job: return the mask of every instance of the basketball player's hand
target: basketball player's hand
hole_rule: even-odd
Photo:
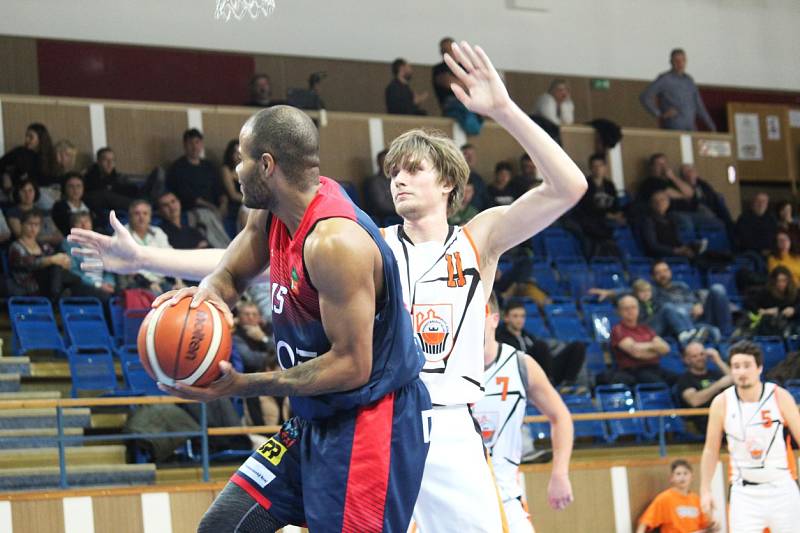
[[[558,510],[565,509],[573,500],[572,488],[568,475],[560,475],[552,474],[548,484],[548,502],[551,508]]]
[[[176,383],[172,386],[167,385],[162,383],[158,383],[159,389],[170,394],[184,399],[207,402],[223,397],[238,395],[243,383],[242,375],[236,371],[228,361],[220,361],[219,366],[221,374],[218,379],[206,387],[197,387]]]
[[[220,296],[207,287],[202,287],[192,286],[166,292],[157,297],[150,305],[154,308],[159,306],[164,302],[169,301],[169,305],[175,305],[181,300],[188,297],[192,297],[191,308],[196,308],[204,301],[214,306],[221,312],[229,327],[233,327],[234,323],[234,319],[229,307]]]
[[[103,235],[93,231],[73,227],[67,241],[77,244],[79,247],[72,250],[73,255],[85,258],[81,265],[82,270],[91,271],[103,270],[119,274],[128,274],[135,273],[140,270],[139,261],[139,247],[128,230],[117,218],[113,210],[108,217],[114,232],[114,236]]]
[[[472,48],[466,41],[462,41],[461,45],[454,43],[452,48],[453,58],[448,54],[443,55],[445,62],[462,85],[451,83],[451,89],[457,98],[471,111],[478,114],[494,118],[497,114],[511,106],[512,102],[500,76],[483,50],[479,47]]]

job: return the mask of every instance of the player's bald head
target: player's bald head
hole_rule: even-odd
[[[269,153],[287,178],[294,183],[302,187],[315,183],[319,176],[319,134],[317,128],[309,116],[297,108],[280,105],[261,110],[248,119],[242,129],[243,148],[248,150],[250,157],[257,160],[261,158],[262,154]]]

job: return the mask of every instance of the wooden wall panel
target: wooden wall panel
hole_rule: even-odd
[[[610,89],[606,91],[591,91],[591,102],[592,108],[590,114],[591,118],[606,118],[626,127],[647,128],[658,128],[657,120],[649,114],[639,102],[639,95],[650,82],[633,80],[615,79],[610,81]]]
[[[202,517],[213,501],[214,496],[212,491],[197,492],[173,493],[169,494],[171,511],[172,527],[172,533],[195,533]]]
[[[566,511],[553,511],[547,503],[546,489],[549,478],[549,468],[543,471],[525,473],[526,494],[535,530],[543,532],[585,532],[594,531],[611,532],[615,530],[610,471],[606,468],[591,470],[573,470],[570,475],[575,501]]]
[[[364,177],[372,174],[370,142],[367,117],[343,114],[337,114],[336,116],[328,115],[328,125],[320,129],[320,146],[321,174],[338,180],[351,182],[361,189],[360,184]]]
[[[187,112],[179,108],[133,107],[114,107],[106,106],[106,120],[107,142],[116,152],[117,168],[122,172],[143,174],[148,173],[157,165],[167,166],[183,154],[182,143],[182,136],[188,125]]]
[[[0,86],[0,93],[32,95],[39,94],[39,83],[37,61],[36,39],[24,37],[18,37],[0,36]]]
[[[728,121],[731,126],[732,132],[736,137],[734,116],[738,113],[753,113],[758,115],[763,157],[759,160],[742,160],[738,161],[739,180],[746,182],[768,182],[793,183],[791,178],[794,174],[794,159],[791,155],[790,142],[788,138],[790,131],[788,125],[788,106],[776,104],[728,103]],[[766,128],[766,118],[769,114],[779,116],[780,126],[780,135],[778,139],[772,140],[768,139]]]
[[[249,117],[256,112],[257,108],[220,108],[212,110],[204,110],[202,115],[203,119],[203,130],[205,145],[205,157],[221,166],[225,148],[230,140],[237,139],[242,126]]]
[[[469,137],[469,142],[475,146],[478,157],[476,169],[488,185],[493,182],[495,164],[501,161],[506,161],[512,164],[516,173],[519,168],[519,159],[523,152],[522,148],[511,135],[496,123],[488,121],[484,124],[480,136]]]
[[[585,174],[589,173],[588,159],[595,151],[595,134],[594,129],[587,127],[576,127],[566,127],[561,129],[562,147],[572,159]]]
[[[132,495],[92,496],[95,529],[95,533],[141,533],[143,529],[141,494],[130,494]]]
[[[22,144],[27,125],[34,122],[41,122],[47,127],[54,144],[63,139],[70,140],[78,150],[78,156],[77,163],[79,168],[87,166],[92,159],[92,148],[89,108],[88,104],[59,102],[55,101],[46,103],[40,100],[13,99],[2,102],[3,122],[7,150]]]
[[[447,118],[435,117],[402,116],[398,115],[382,115],[384,142],[385,147],[388,148],[392,141],[401,134],[409,130],[417,128],[435,129],[440,130],[452,138],[453,125],[453,121]]]
[[[63,507],[62,500],[58,499],[52,500],[28,501],[21,501],[13,502],[11,506],[12,521],[14,533],[64,533],[64,528]]]
[[[680,133],[654,130],[645,130],[630,128],[623,129],[622,151],[625,188],[629,194],[635,195],[640,182],[646,175],[646,162],[651,154],[659,152],[666,154],[671,166],[676,169],[681,165]]]
[[[728,134],[696,133],[693,136],[693,146],[695,165],[701,177],[710,183],[716,191],[722,194],[734,220],[738,217],[742,209],[742,194],[739,180],[732,184],[728,180],[728,167],[736,164],[734,152],[735,148],[733,136]],[[731,155],[724,157],[713,157],[702,154],[701,145],[705,141],[715,141],[728,142],[731,147]]]

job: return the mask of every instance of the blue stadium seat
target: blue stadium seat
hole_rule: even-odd
[[[637,409],[642,410],[660,410],[673,409],[676,407],[672,397],[671,391],[668,385],[661,383],[649,383],[645,384],[637,384],[634,388]],[[682,434],[686,432],[686,427],[682,418],[676,415],[668,417],[664,417],[665,432]],[[648,438],[653,438],[658,435],[659,425],[659,418],[646,418],[645,421],[645,427]]]
[[[782,338],[775,336],[755,336],[752,340],[761,346],[763,353],[763,360],[764,372],[767,372],[776,366],[786,358],[786,350]]]
[[[677,374],[680,374],[686,371],[686,367],[680,355],[672,351],[659,359],[659,367]]]
[[[112,350],[114,347],[114,342],[109,332],[103,314],[78,312],[72,312],[62,316],[63,323],[70,346],[80,347],[105,346]]]
[[[588,270],[588,265],[585,259],[581,256],[563,256],[559,257],[556,257],[553,262],[556,269],[561,275],[562,272],[579,271],[584,271]]]
[[[547,256],[552,258],[569,257],[582,257],[582,251],[576,238],[568,232],[564,230],[556,231],[552,231],[558,228],[548,228],[543,233],[544,246]]]
[[[627,268],[629,279],[632,282],[637,279],[641,279],[649,281],[651,278],[651,274],[653,261],[651,259],[643,257],[630,257],[627,262]]]
[[[123,345],[118,347],[114,350],[120,363],[121,367],[128,361],[139,361],[138,349],[136,345]]]
[[[733,297],[738,296],[738,289],[736,285],[735,272],[729,269],[724,270],[719,270],[709,271],[707,275],[707,284],[709,288],[715,284],[719,284],[724,287],[729,297]]]
[[[796,352],[800,350],[800,335],[791,335],[785,338],[787,350],[789,352]]]
[[[595,394],[601,410],[605,412],[636,412],[635,400],[631,391],[627,386],[620,384],[614,384],[612,385],[601,385],[595,388]],[[645,435],[644,425],[641,419],[631,418],[633,419],[624,419],[608,420],[609,431],[609,435],[612,441],[616,441],[619,437],[628,436],[635,437],[637,441],[641,440]]]
[[[703,288],[703,285],[701,277],[698,271],[693,267],[679,263],[672,267],[671,268],[673,281],[680,281],[685,283],[693,290],[699,290]]]
[[[58,303],[60,315],[62,319],[69,314],[84,314],[103,315],[103,307],[101,302],[97,298],[91,297],[65,297],[60,299]]]
[[[521,300],[526,312],[526,316],[541,316],[541,314],[537,303],[533,299],[529,298],[524,298]]]
[[[548,439],[550,438],[550,424],[547,422],[534,422],[527,424],[531,435],[534,441]],[[537,410],[533,405],[527,405],[525,416],[536,416],[541,415],[541,412]]]
[[[713,226],[702,226],[697,227],[697,237],[708,240],[707,249],[711,251],[724,253],[728,253],[732,250],[726,229]]]
[[[586,366],[589,371],[595,375],[603,373],[607,370],[607,365],[605,359],[605,355],[601,346],[598,342],[589,342],[586,347]]]
[[[538,316],[532,316],[528,315],[526,319],[525,326],[525,330],[536,337],[543,338],[553,338],[553,333],[549,329],[542,317]]]
[[[619,321],[619,317],[612,305],[606,302],[597,304],[584,304],[583,309],[585,320],[589,331],[595,339],[600,342],[608,342],[610,338],[611,330]]]
[[[57,326],[51,303],[44,297],[11,297],[8,302],[8,306],[12,329],[12,354],[17,355],[22,355],[35,350],[52,350],[61,355],[66,355],[66,348]]]
[[[123,312],[123,344],[136,344],[140,326],[150,309],[130,309]]]
[[[536,285],[550,296],[561,294],[562,290],[556,277],[549,265],[543,264],[534,264],[532,271],[532,275]]]
[[[124,309],[123,302],[121,297],[114,296],[110,298],[108,302],[109,310],[109,314],[111,321],[111,327],[113,336],[116,343],[120,345],[123,341],[124,333]]]
[[[570,316],[579,317],[578,309],[573,301],[571,301],[564,303],[556,303],[546,304],[544,308],[545,315],[549,320],[556,316]]]
[[[626,257],[641,257],[645,255],[635,238],[629,226],[624,226],[614,229],[614,239],[620,249]]]
[[[602,439],[607,442],[612,442],[604,421],[600,420],[592,420],[588,421],[574,421],[574,434],[576,438],[587,438]],[[592,401],[591,397],[588,394],[582,395],[563,395],[562,398],[567,407],[570,412],[575,414],[582,413],[599,413],[600,411]]]
[[[595,281],[594,275],[591,271],[585,270],[575,269],[564,272],[560,271],[563,286],[567,293],[576,299],[587,293],[589,289],[598,285]]]
[[[800,404],[800,379],[793,379],[787,380],[784,384],[784,388],[792,395],[796,403]]]
[[[81,391],[106,395],[125,394],[124,390],[118,389],[112,354],[107,347],[81,348],[71,347],[68,352],[68,359],[72,380],[71,396],[77,398]]]
[[[151,396],[164,395],[165,393],[158,389],[155,381],[148,374],[141,363],[137,360],[128,360],[123,363],[122,370],[127,390],[132,394],[137,395],[144,395]]]
[[[582,321],[578,317],[565,315],[557,315],[549,318],[552,330],[556,338],[565,341],[575,341],[590,342],[591,339]]]

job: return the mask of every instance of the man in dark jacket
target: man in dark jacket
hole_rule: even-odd
[[[409,85],[413,72],[411,65],[405,59],[399,58],[392,63],[392,69],[393,79],[385,89],[385,96],[387,112],[391,114],[414,115],[425,115],[428,113],[419,107],[420,103],[427,99],[428,93],[416,94]]]

